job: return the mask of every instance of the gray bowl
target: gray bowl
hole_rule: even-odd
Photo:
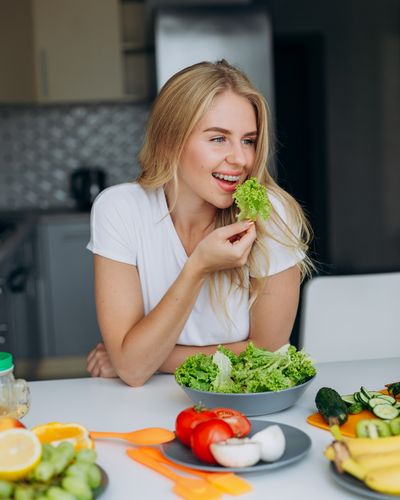
[[[206,408],[224,407],[239,410],[247,416],[256,416],[270,414],[278,412],[293,406],[305,391],[311,383],[315,376],[306,382],[289,389],[273,392],[245,393],[235,394],[237,393],[219,393],[197,390],[184,386],[180,386],[190,398],[194,404],[202,403]]]

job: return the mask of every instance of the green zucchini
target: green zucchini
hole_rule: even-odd
[[[315,399],[315,403],[319,412],[324,419],[330,426],[335,424],[340,426],[346,422],[348,417],[348,413],[347,406],[337,391],[331,388],[323,387],[318,390]]]
[[[355,403],[351,405],[347,405],[347,408],[348,414],[357,414],[361,413],[364,409],[364,405],[358,402],[355,402]]]

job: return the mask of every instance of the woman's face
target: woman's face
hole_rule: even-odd
[[[178,171],[179,197],[183,196],[193,201],[205,202],[219,208],[228,208],[233,203],[232,195],[237,185],[245,180],[252,169],[255,157],[255,147],[257,136],[256,114],[253,107],[247,99],[236,94],[231,91],[226,91],[215,98],[211,107],[196,125],[183,150]]]

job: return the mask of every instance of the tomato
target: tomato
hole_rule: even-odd
[[[247,417],[240,411],[228,408],[213,408],[212,410],[217,416],[217,417],[222,419],[230,425],[236,437],[244,437],[248,435],[251,429],[251,424]]]
[[[214,418],[198,424],[194,429],[191,435],[190,439],[192,452],[201,460],[208,463],[215,464],[217,463],[210,450],[210,444],[226,440],[234,436],[234,434],[229,424],[220,418]]]
[[[194,428],[200,423],[216,417],[216,414],[212,411],[205,408],[199,405],[187,408],[179,413],[176,419],[175,426],[175,431],[178,438],[184,445],[190,447],[190,436]]]

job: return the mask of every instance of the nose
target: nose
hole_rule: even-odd
[[[242,144],[240,143],[238,144],[231,144],[228,153],[227,151],[226,160],[228,164],[235,165],[242,167],[246,165],[246,157],[243,150],[242,149]]]

